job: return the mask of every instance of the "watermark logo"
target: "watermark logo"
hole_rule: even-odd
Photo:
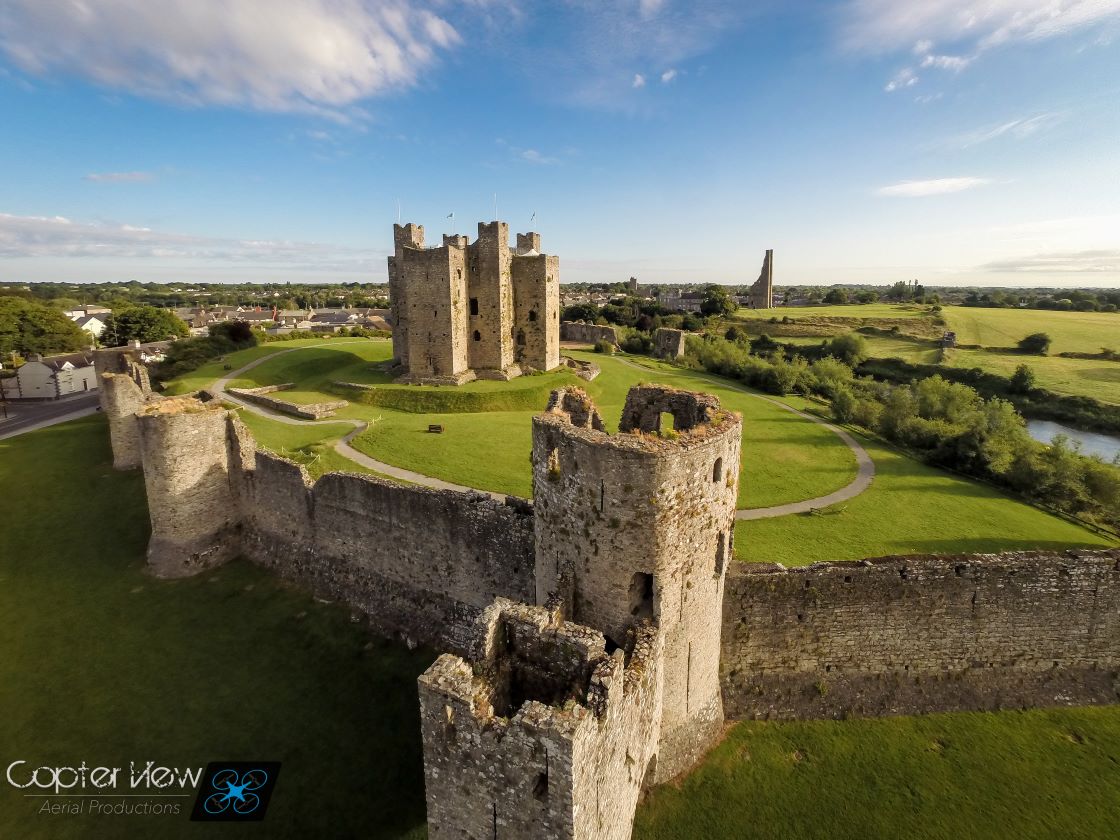
[[[263,821],[280,769],[280,762],[211,762],[207,767],[191,817],[192,821]]]

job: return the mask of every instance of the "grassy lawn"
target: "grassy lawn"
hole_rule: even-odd
[[[235,563],[193,579],[161,583],[144,574],[144,553],[149,529],[141,473],[112,471],[105,419],[97,415],[0,442],[0,498],[35,500],[38,516],[20,516],[20,526],[0,528],[0,743],[6,756],[39,764],[128,766],[129,760],[195,767],[220,759],[282,760],[283,767],[267,818],[268,837],[422,836],[424,809],[416,679],[435,655],[373,639],[344,607],[320,602],[246,563]],[[29,800],[5,783],[0,790],[0,838],[173,837],[199,836],[186,816],[39,816]]]
[[[1033,356],[977,350],[956,349],[947,352],[946,361],[954,367],[965,368],[980,368],[988,372],[1010,377],[1021,363],[1028,365],[1034,372],[1037,385],[1062,395],[1089,396],[1106,403],[1120,404],[1120,362],[1104,360],[1076,359],[1053,356]]]
[[[1099,353],[1103,346],[1120,351],[1120,313],[1074,312],[1060,312],[1040,310],[989,309],[955,306],[946,306],[942,313],[962,344],[978,344],[984,347],[1014,347],[1021,338],[1036,332],[1046,332],[1053,340],[1050,353],[1073,352]]]
[[[828,560],[855,560],[877,555],[925,553],[982,552],[1022,549],[1061,549],[1073,547],[1111,547],[1116,543],[1080,526],[1003,495],[991,487],[924,465],[871,438],[857,435],[875,462],[877,471],[872,486],[855,498],[817,515],[805,514],[737,523],[735,539],[736,557],[749,562],[780,562],[790,567]]]
[[[349,472],[376,475],[380,474],[339,454],[333,447],[333,443],[350,431],[352,427],[348,424],[334,423],[295,425],[280,422],[240,409],[239,416],[252,433],[260,448],[267,450],[304,465],[313,480],[328,472]]]
[[[1099,840],[1117,836],[1117,815],[1120,811],[1120,707],[988,713],[960,713],[872,720],[738,723],[699,769],[681,783],[655,789],[638,812],[635,840],[690,840],[694,838],[757,838],[761,840],[897,840],[947,840],[951,838],[1042,840]]]
[[[908,340],[904,337],[892,337],[864,335],[870,356],[874,358],[899,358],[911,363],[932,364],[937,362],[938,349],[927,342]],[[791,336],[781,338],[780,342],[805,346],[818,346],[824,338],[816,336]]]
[[[809,318],[847,318],[870,319],[886,318],[890,319],[919,317],[928,313],[928,307],[923,305],[907,304],[872,303],[870,304],[830,305],[795,307],[780,306],[769,310],[738,309],[734,317],[756,320],[768,320],[772,317]]]

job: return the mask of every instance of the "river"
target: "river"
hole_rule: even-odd
[[[1027,430],[1034,439],[1044,443],[1050,443],[1055,436],[1061,434],[1066,436],[1072,441],[1081,442],[1081,453],[1088,455],[1099,455],[1107,462],[1111,462],[1120,452],[1120,437],[1077,430],[1055,422],[1038,420],[1027,420]]]

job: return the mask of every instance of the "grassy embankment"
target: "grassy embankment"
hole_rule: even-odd
[[[141,474],[112,471],[106,423],[97,415],[0,442],[0,498],[25,500],[25,510],[0,529],[0,739],[6,759],[65,766],[87,763],[128,768],[130,761],[197,767],[227,758],[282,760],[283,766],[267,817],[268,837],[400,836],[423,829],[424,802],[415,680],[434,656],[371,638],[343,607],[323,603],[240,561],[185,581],[156,581],[144,573],[144,555],[149,529]],[[187,799],[182,816],[48,816],[35,812],[43,800],[27,799],[5,783],[0,794],[0,838],[197,837],[187,816],[194,799]]]

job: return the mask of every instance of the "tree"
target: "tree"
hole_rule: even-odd
[[[14,352],[24,356],[34,353],[48,355],[76,351],[90,346],[92,338],[59,310],[30,299],[4,295],[0,300],[0,355],[6,357]]]
[[[733,299],[725,288],[717,285],[709,285],[705,291],[705,297],[701,304],[701,314],[712,316],[732,315],[738,308],[738,303]]]
[[[166,340],[177,337],[185,337],[189,335],[189,329],[186,323],[167,310],[151,306],[136,306],[113,312],[108,318],[106,326],[101,338],[103,343],[109,346],[121,346],[133,341],[139,341],[143,343]]]
[[[861,291],[856,296],[857,303],[866,304],[877,302],[879,299],[879,294],[874,291]]]
[[[1018,342],[1018,347],[1020,352],[1037,355],[1046,355],[1050,347],[1052,340],[1048,334],[1040,332],[1029,335]]]
[[[562,320],[567,321],[585,321],[591,323],[595,321],[599,314],[598,307],[591,303],[572,304],[564,309],[562,315]]]
[[[848,295],[846,291],[837,288],[833,288],[824,295],[823,302],[827,304],[848,304]]]
[[[844,335],[838,336],[825,343],[824,348],[825,355],[830,355],[842,361],[853,368],[868,358],[867,343],[863,336],[856,333],[849,333]]]
[[[1027,364],[1019,364],[1016,369],[1010,380],[1012,391],[1018,394],[1027,394],[1034,388],[1035,382],[1035,376],[1033,371]]]

